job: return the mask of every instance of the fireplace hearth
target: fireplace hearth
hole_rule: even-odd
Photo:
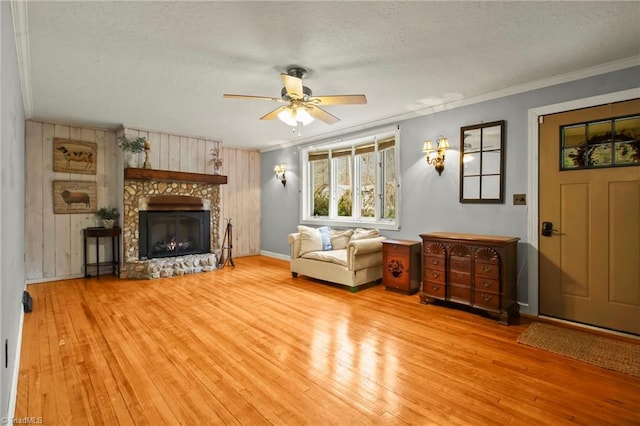
[[[139,246],[140,260],[145,260],[155,258],[173,257],[194,254],[202,254],[210,252],[210,212],[206,210],[194,211],[158,211],[148,210],[139,212]]]

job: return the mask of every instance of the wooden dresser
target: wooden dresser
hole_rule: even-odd
[[[497,317],[500,323],[509,324],[512,318],[518,316],[519,308],[516,299],[517,273],[517,243],[520,238],[483,235],[451,233],[430,233],[419,235],[422,239],[423,282],[420,297],[421,304],[433,303],[437,300],[448,301],[481,309]]]
[[[386,290],[395,291],[410,294],[416,293],[420,287],[420,283],[421,245],[420,241],[401,240],[387,239],[382,242],[383,246],[383,281]]]

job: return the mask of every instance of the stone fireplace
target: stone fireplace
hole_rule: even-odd
[[[226,176],[129,168],[125,169],[123,223],[123,261],[122,274],[123,278],[157,278],[216,270],[219,235],[220,196],[219,185],[226,183]]]

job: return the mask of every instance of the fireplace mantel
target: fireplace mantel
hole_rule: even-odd
[[[127,168],[123,170],[125,179],[149,181],[171,181],[190,182],[210,184],[227,184],[227,176],[184,172],[148,169],[142,168]]]

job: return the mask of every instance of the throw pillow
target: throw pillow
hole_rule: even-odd
[[[332,250],[332,246],[330,238],[330,234],[331,230],[328,226],[325,226],[318,228],[319,233],[320,232],[322,240],[322,250],[325,251]]]
[[[371,238],[377,237],[380,235],[378,229],[368,229],[356,228],[354,231],[353,235],[351,237],[351,241],[352,241]]]
[[[349,229],[347,230],[331,230],[331,243],[333,250],[345,249],[350,240],[354,230]]]
[[[313,251],[321,251],[323,246],[322,243],[322,238],[321,234],[318,229],[310,227],[299,225],[298,227],[298,231],[300,234],[301,243],[300,250],[300,255]]]

